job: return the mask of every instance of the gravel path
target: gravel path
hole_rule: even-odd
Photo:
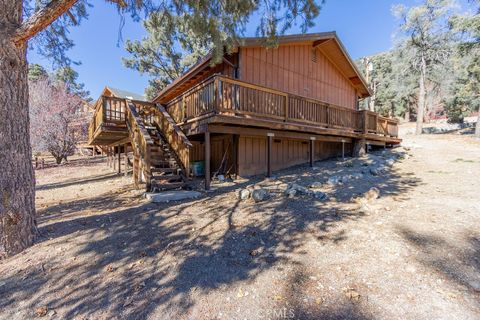
[[[274,179],[253,179],[215,184],[215,190],[196,200],[165,204],[150,204],[140,197],[141,192],[129,189],[129,178],[116,176],[98,159],[60,168],[43,169],[37,172],[37,204],[40,236],[36,244],[25,252],[0,263],[0,319],[26,319],[41,316],[54,319],[382,319],[480,319],[480,204],[478,197],[480,170],[480,142],[462,135],[431,135],[419,137],[406,136],[404,143],[410,156],[374,176],[369,171],[393,157],[398,151],[377,152],[361,159],[317,162],[315,169],[300,167],[280,172]],[[322,182],[318,190],[327,194],[326,201],[298,193],[292,198],[285,197],[284,190],[293,183],[307,187],[316,182]],[[270,194],[268,201],[237,200],[238,191],[247,188],[265,188]],[[380,189],[380,198],[367,201],[362,195],[373,187]],[[332,185],[322,183],[333,177],[350,177],[349,181]]]

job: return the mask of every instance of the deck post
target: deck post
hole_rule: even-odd
[[[316,138],[314,137],[310,137],[309,155],[310,157],[310,167],[313,167],[314,163],[314,155],[315,149],[314,151],[315,142]]]
[[[116,171],[116,167],[115,154],[116,156],[115,146],[113,146],[112,149],[112,160],[111,158],[113,166],[113,171]]]
[[[204,135],[205,153],[205,190],[209,190],[210,188],[211,179],[210,174],[210,161],[211,153],[210,148],[211,150],[210,143],[210,132],[206,131]]]
[[[124,175],[127,176],[128,174],[128,144],[125,144],[124,147]]]
[[[118,145],[118,151],[117,149],[118,153],[117,155],[118,157],[118,174],[121,174],[121,152],[120,145]]]
[[[238,178],[239,174],[238,169],[239,169],[238,160],[238,152],[239,140],[239,136],[238,134],[234,134],[232,143],[233,145],[233,162],[235,174],[235,178]]]
[[[272,143],[274,135],[274,133],[267,133],[267,177],[271,177],[272,175]]]
[[[342,161],[345,161],[345,140],[342,139]]]

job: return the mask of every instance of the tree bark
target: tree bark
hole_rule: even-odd
[[[475,129],[475,137],[480,138],[480,105],[478,109],[477,121]]]
[[[22,21],[22,0],[0,0],[0,69],[0,217],[0,259],[4,258],[17,253],[32,245],[36,234],[34,186],[34,175],[31,160],[32,156],[29,137],[28,87],[27,76],[26,46],[18,46],[14,44],[13,39],[15,32]]]
[[[424,113],[425,107],[425,88],[426,66],[426,62],[424,57],[422,55],[421,62],[421,68],[419,84],[419,93],[418,108],[417,113],[416,130],[415,134],[418,135],[422,134],[423,128]]]

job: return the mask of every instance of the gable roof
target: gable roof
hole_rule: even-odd
[[[278,45],[299,44],[311,44],[313,48],[318,48],[342,73],[352,84],[357,90],[360,97],[364,98],[370,96],[371,94],[366,81],[335,32],[324,32],[318,33],[288,35],[278,36]],[[180,77],[176,79],[162,90],[152,101],[157,101],[168,92],[179,84],[191,78],[203,70],[209,67],[211,63],[212,54],[210,53],[190,68]],[[259,37],[248,37],[240,39],[237,48],[248,47],[260,47],[265,45],[265,38]]]
[[[103,94],[108,90],[114,96],[120,98],[124,98],[132,100],[137,100],[146,101],[146,97],[142,95],[135,93],[130,92],[125,90],[112,87],[108,86],[106,86],[103,91],[102,94]]]

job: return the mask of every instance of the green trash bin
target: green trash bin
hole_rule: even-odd
[[[205,169],[204,171],[205,166],[205,162],[203,161],[195,161],[191,163],[191,170],[192,174],[194,177],[203,176],[205,175]]]

